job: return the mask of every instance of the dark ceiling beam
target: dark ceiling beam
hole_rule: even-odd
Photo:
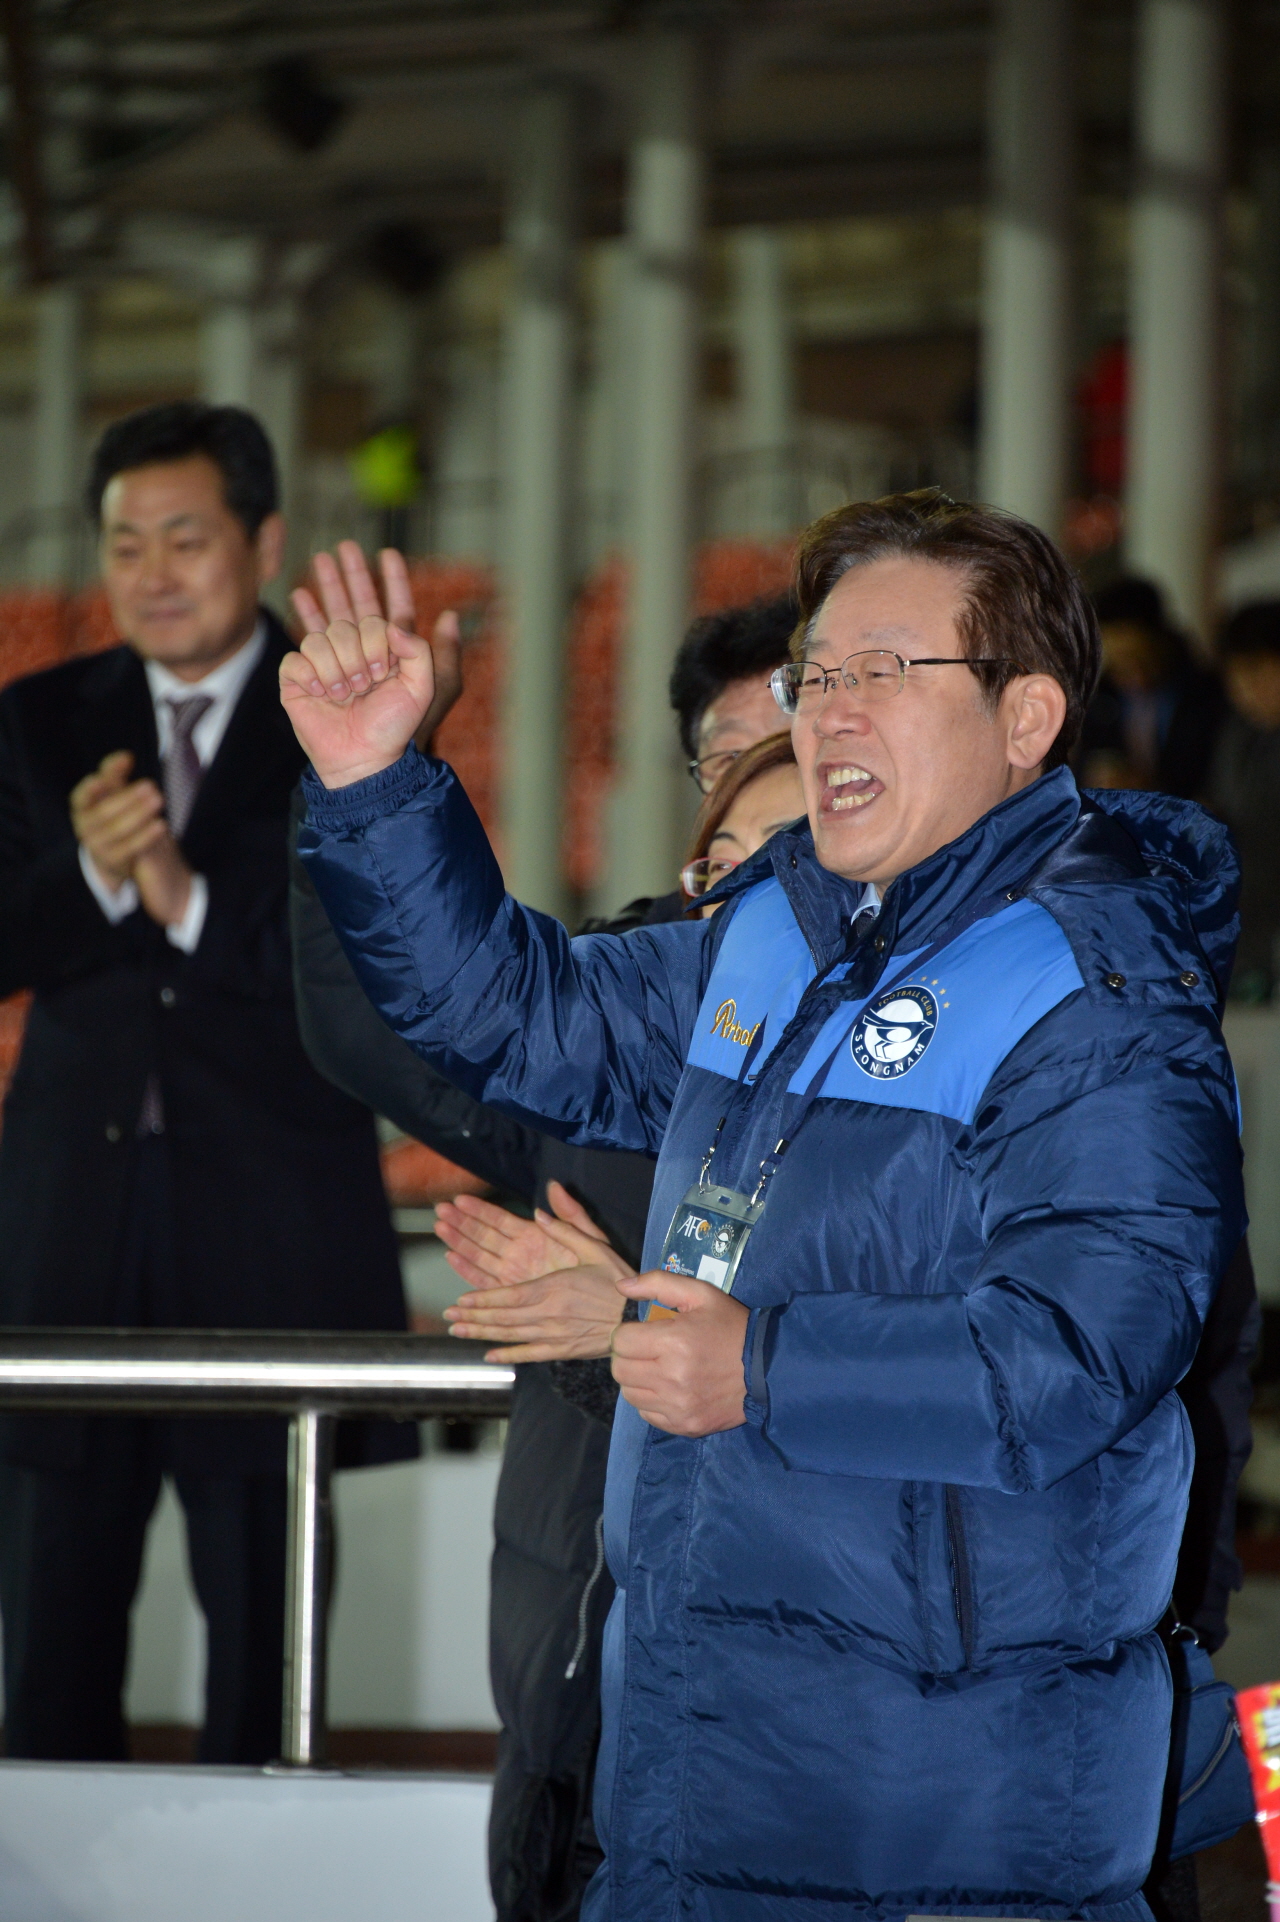
[[[11,176],[22,219],[21,248],[27,281],[37,287],[54,278],[43,161],[43,122],[34,32],[29,0],[0,0],[0,30],[5,44],[10,106],[7,144]]]

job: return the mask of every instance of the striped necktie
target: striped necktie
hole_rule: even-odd
[[[204,771],[192,738],[193,732],[203,716],[214,704],[213,697],[202,695],[181,700],[165,699],[171,718],[171,735],[168,750],[164,757],[162,775],[169,826],[175,839],[180,840],[187,827]]]

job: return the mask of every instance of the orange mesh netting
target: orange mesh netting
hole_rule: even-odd
[[[567,653],[569,705],[566,721],[566,774],[564,860],[570,885],[581,894],[589,891],[603,872],[608,799],[615,770],[619,648],[625,620],[626,568],[620,557],[612,556],[584,586],[574,609]],[[693,609],[696,617],[784,592],[790,581],[794,542],[787,540],[768,543],[723,539],[703,546],[695,559]],[[672,639],[673,658],[679,636]]]
[[[500,726],[500,687],[502,656],[494,578],[490,569],[475,564],[440,561],[414,562],[410,570],[419,633],[429,636],[437,616],[447,608],[457,609],[462,620],[465,691],[436,734],[434,749],[455,770],[491,837],[496,837],[500,799],[497,743]]]

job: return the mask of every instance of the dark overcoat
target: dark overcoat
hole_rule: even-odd
[[[229,1328],[404,1329],[405,1316],[396,1245],[381,1185],[372,1115],[314,1071],[299,1041],[291,978],[286,837],[290,797],[304,760],[278,698],[278,662],[290,644],[280,623],[268,616],[268,640],[201,784],[181,848],[209,886],[208,918],[194,954],[181,953],[141,908],[112,927],[84,881],[67,806],[70,790],[112,750],[132,751],[137,775],[161,779],[153,707],[142,661],[127,645],[20,680],[0,695],[0,995],[34,991],[24,1045],[6,1098],[0,1154],[0,1321],[13,1326],[118,1324],[120,1255],[135,1130],[149,1074],[160,1077],[173,1190],[179,1326]],[[284,1467],[283,1423],[245,1419],[174,1423],[175,1465],[198,1472],[253,1473]],[[37,1466],[74,1466],[84,1459],[88,1422],[34,1417],[6,1422],[0,1444],[7,1458]],[[416,1452],[413,1428],[351,1424],[341,1440],[340,1460],[385,1459]]]

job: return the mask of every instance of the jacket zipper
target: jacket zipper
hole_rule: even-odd
[[[583,1589],[579,1604],[577,1638],[571,1659],[565,1671],[565,1679],[573,1679],[586,1646],[587,1636],[587,1617],[591,1597],[602,1572],[604,1563],[603,1524],[603,1513],[597,1519],[595,1527],[596,1554],[593,1569]]]
[[[964,1532],[963,1515],[959,1491],[949,1484],[945,1489],[945,1514],[951,1562],[953,1598],[963,1651],[965,1667],[971,1667],[974,1653],[974,1614],[970,1566]]]

